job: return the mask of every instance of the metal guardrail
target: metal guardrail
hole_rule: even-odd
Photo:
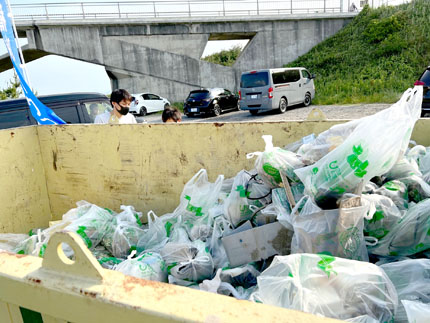
[[[116,18],[161,18],[184,17],[208,17],[243,16],[300,14],[325,13],[336,13],[356,11],[360,9],[359,4],[360,0],[274,0],[276,1],[263,0],[160,0],[152,1],[145,1],[92,2],[46,3],[11,4],[15,20],[85,19]]]

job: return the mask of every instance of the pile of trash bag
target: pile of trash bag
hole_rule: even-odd
[[[239,171],[232,179],[219,175],[214,183],[209,181],[206,170],[201,169],[185,185],[176,208],[170,213],[159,216],[151,210],[147,215],[147,224],[140,213],[132,206],[120,206],[120,213],[84,201],[80,202],[51,227],[34,229],[28,234],[0,234],[0,248],[13,252],[42,257],[50,237],[57,231],[76,232],[103,267],[136,277],[179,285],[352,322],[411,322],[430,315],[430,149],[410,142],[412,131],[421,111],[422,87],[407,90],[396,104],[376,114],[333,127],[317,136],[311,135],[283,148],[274,146],[272,136],[264,135],[265,151],[248,153],[247,158],[255,158],[254,169]],[[277,221],[293,234],[282,237],[291,248],[291,254],[273,255],[266,259],[256,259],[238,266],[231,265],[222,239],[243,230],[251,230]]]

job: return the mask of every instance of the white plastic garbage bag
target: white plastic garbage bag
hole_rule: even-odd
[[[121,205],[122,212],[114,216],[109,223],[102,241],[103,245],[115,256],[121,258],[126,258],[130,253],[130,249],[136,249],[138,239],[143,232],[144,225],[141,221],[142,213],[135,210],[133,206],[129,206]]]
[[[212,258],[209,252],[205,247],[205,243],[199,240],[197,240],[190,243],[168,243],[161,249],[161,254],[166,263],[169,274],[179,279],[199,282],[212,276],[214,270],[214,266]]]
[[[308,193],[314,197],[318,205],[331,205],[345,192],[353,192],[362,181],[367,182],[372,178],[386,173],[406,151],[415,122],[420,117],[423,91],[422,87],[418,86],[405,92],[400,100],[389,108],[368,117],[362,118],[354,129],[344,142],[313,165],[298,169],[295,172],[305,186]]]
[[[397,262],[384,264],[379,267],[384,270],[384,271],[393,283],[397,291],[399,300],[405,300],[418,301],[422,303],[430,305],[430,259],[410,259]],[[400,303],[398,310],[395,316],[395,322],[408,322],[405,310],[403,306]],[[430,312],[426,318],[430,319]]]
[[[209,240],[205,241],[208,247],[213,260],[214,266],[216,268],[224,268],[229,264],[227,255],[223,245],[221,239],[226,231],[228,232],[232,227],[231,223],[226,219],[222,216],[214,217],[213,231],[212,235]]]
[[[406,256],[411,255],[430,249],[430,199],[427,199],[409,208],[406,212],[401,221],[395,224],[390,232],[385,236],[374,246],[368,248],[370,253],[382,256]]]
[[[167,282],[167,269],[164,261],[160,255],[156,253],[148,252],[150,253],[144,253],[140,255],[136,258],[126,260],[120,263],[113,268],[114,270],[119,271],[127,275],[148,280],[158,281],[163,282]]]
[[[406,311],[408,320],[409,323],[428,323],[430,319],[430,304],[424,304],[420,302],[416,301],[413,301],[403,300],[401,301]]]
[[[101,242],[104,235],[109,224],[112,219],[111,213],[105,209],[101,208],[96,205],[92,204],[88,211],[80,217],[64,228],[65,231],[74,232],[78,234],[84,241],[88,248],[94,248]]]
[[[405,210],[409,207],[408,202],[408,195],[407,186],[402,182],[398,180],[393,180],[383,184],[380,188],[376,189],[374,193],[377,194],[388,197],[392,200],[399,210]]]
[[[417,163],[414,159],[409,160],[406,156],[402,158],[383,176],[388,180],[393,180],[411,176],[411,175],[422,176]]]
[[[279,187],[279,185],[282,181],[280,173],[281,172],[293,182],[298,182],[298,178],[294,172],[294,169],[299,168],[304,166],[298,155],[290,151],[285,150],[281,148],[273,146],[271,135],[263,135],[262,137],[265,142],[265,152],[256,152],[247,154],[248,159],[258,156],[255,162],[255,168],[262,179],[269,187],[274,188]]]
[[[314,140],[311,140],[305,143],[298,149],[297,154],[301,156],[301,158],[305,165],[310,165],[315,163],[343,143],[346,138],[352,133],[357,126],[361,119],[357,119],[349,122],[336,125],[318,135]]]
[[[29,238],[29,235],[25,234],[3,233],[5,234],[0,234],[0,250],[2,250],[10,252],[14,252],[17,246],[21,243]]]
[[[287,256],[276,256],[269,268],[262,272],[257,279],[258,285],[257,297],[251,299],[258,299],[263,303],[343,320],[367,315],[381,322],[390,322],[394,315],[398,303],[396,291],[391,281],[379,267],[370,263],[339,258],[326,255],[304,254],[296,254]]]
[[[291,245],[291,253],[324,253],[339,257],[364,261],[368,261],[368,256],[363,234],[364,220],[367,210],[365,206],[345,209],[323,210],[316,205],[309,196],[305,196],[296,206],[292,212],[292,218],[294,233]]]
[[[77,207],[72,209],[71,209],[62,216],[62,220],[71,222],[79,218],[87,213],[93,204],[90,203],[84,200],[83,200],[76,202]]]
[[[244,222],[251,219],[254,212],[249,206],[253,205],[259,208],[263,206],[263,202],[266,202],[266,197],[270,196],[270,188],[263,184],[255,183],[252,179],[254,175],[242,169],[235,177],[230,195],[229,195],[224,204],[224,213],[227,218],[232,224],[235,227]],[[251,180],[254,184],[250,185]]]
[[[196,225],[209,227],[208,229],[200,228],[199,233],[209,232],[211,224],[208,216],[209,210],[217,204],[220,193],[223,187],[224,175],[219,175],[214,183],[209,182],[207,172],[205,169],[200,169],[185,185],[180,197],[180,203],[173,213],[176,218],[176,221],[185,226],[189,235],[196,237],[195,232],[191,234],[191,229]]]
[[[128,224],[127,222],[120,222],[116,228],[113,236],[112,253],[115,257],[120,258],[126,258],[130,254],[132,250],[137,250],[137,245],[140,238],[145,232],[144,230],[136,226]]]
[[[148,228],[143,230],[144,231],[141,235],[137,243],[137,252],[143,252],[154,251],[158,252],[168,241],[167,232],[165,224],[161,218],[157,217],[153,211],[149,211],[147,215],[148,221]]]
[[[362,203],[368,205],[368,215],[365,219],[365,226],[364,231],[367,236],[371,236],[377,238],[375,239],[380,239],[387,235],[392,229],[394,225],[401,220],[403,213],[401,212],[390,198],[382,195],[374,194],[363,194],[361,197]]]

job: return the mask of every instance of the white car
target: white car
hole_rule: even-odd
[[[149,93],[141,93],[139,94],[131,94],[135,99],[130,106],[130,113],[137,115],[144,116],[148,113],[163,111],[166,106],[170,105],[170,102],[166,99],[155,94]]]

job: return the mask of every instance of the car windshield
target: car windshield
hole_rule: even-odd
[[[426,86],[430,86],[430,71],[428,70],[426,70],[421,77],[420,80],[426,84]]]
[[[198,91],[192,92],[189,94],[189,98],[198,99],[203,99],[209,97],[209,91],[203,90],[202,91]]]
[[[243,74],[241,78],[241,85],[239,85],[243,88],[247,88],[260,87],[268,85],[269,80],[268,76],[268,72],[257,72],[255,73]]]

